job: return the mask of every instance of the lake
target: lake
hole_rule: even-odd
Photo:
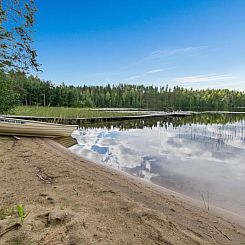
[[[74,133],[79,143],[71,148],[71,150],[84,157],[96,162],[128,173],[134,176],[202,201],[204,205],[209,203],[245,216],[245,114],[199,114],[181,118],[158,118],[142,120],[143,119],[119,122],[87,125]]]

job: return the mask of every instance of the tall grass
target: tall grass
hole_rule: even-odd
[[[103,110],[103,111],[91,109],[81,108],[76,108],[54,107],[32,106],[18,106],[7,113],[9,115],[31,116],[44,117],[52,117],[73,118],[83,118],[104,117],[108,117],[123,116],[134,115],[134,113],[130,112],[107,111]]]

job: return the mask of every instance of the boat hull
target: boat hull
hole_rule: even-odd
[[[77,126],[65,125],[54,124],[24,121],[24,123],[22,124],[6,123],[0,123],[0,135],[6,135],[23,136],[44,137],[52,138],[57,137],[61,137],[70,136],[75,129],[77,128]]]

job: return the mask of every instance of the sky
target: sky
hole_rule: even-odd
[[[166,85],[200,89],[201,88],[226,88],[240,90],[245,90],[245,0],[96,0],[36,0],[38,11],[36,17],[34,44],[38,53],[38,60],[42,65],[43,72],[38,75],[43,79],[50,80],[56,84],[63,83],[77,85],[99,85],[124,83],[162,86]]]

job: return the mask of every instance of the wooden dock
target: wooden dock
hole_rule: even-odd
[[[189,116],[193,113],[187,112],[158,112],[156,113],[144,114],[128,116],[122,116],[106,117],[102,117],[82,118],[72,118],[52,117],[43,117],[29,116],[9,115],[2,115],[5,117],[12,118],[29,120],[47,122],[63,124],[70,125],[82,125],[87,123],[100,122],[121,121],[128,120],[152,118],[157,118],[157,117],[161,118],[176,117],[182,117]]]

